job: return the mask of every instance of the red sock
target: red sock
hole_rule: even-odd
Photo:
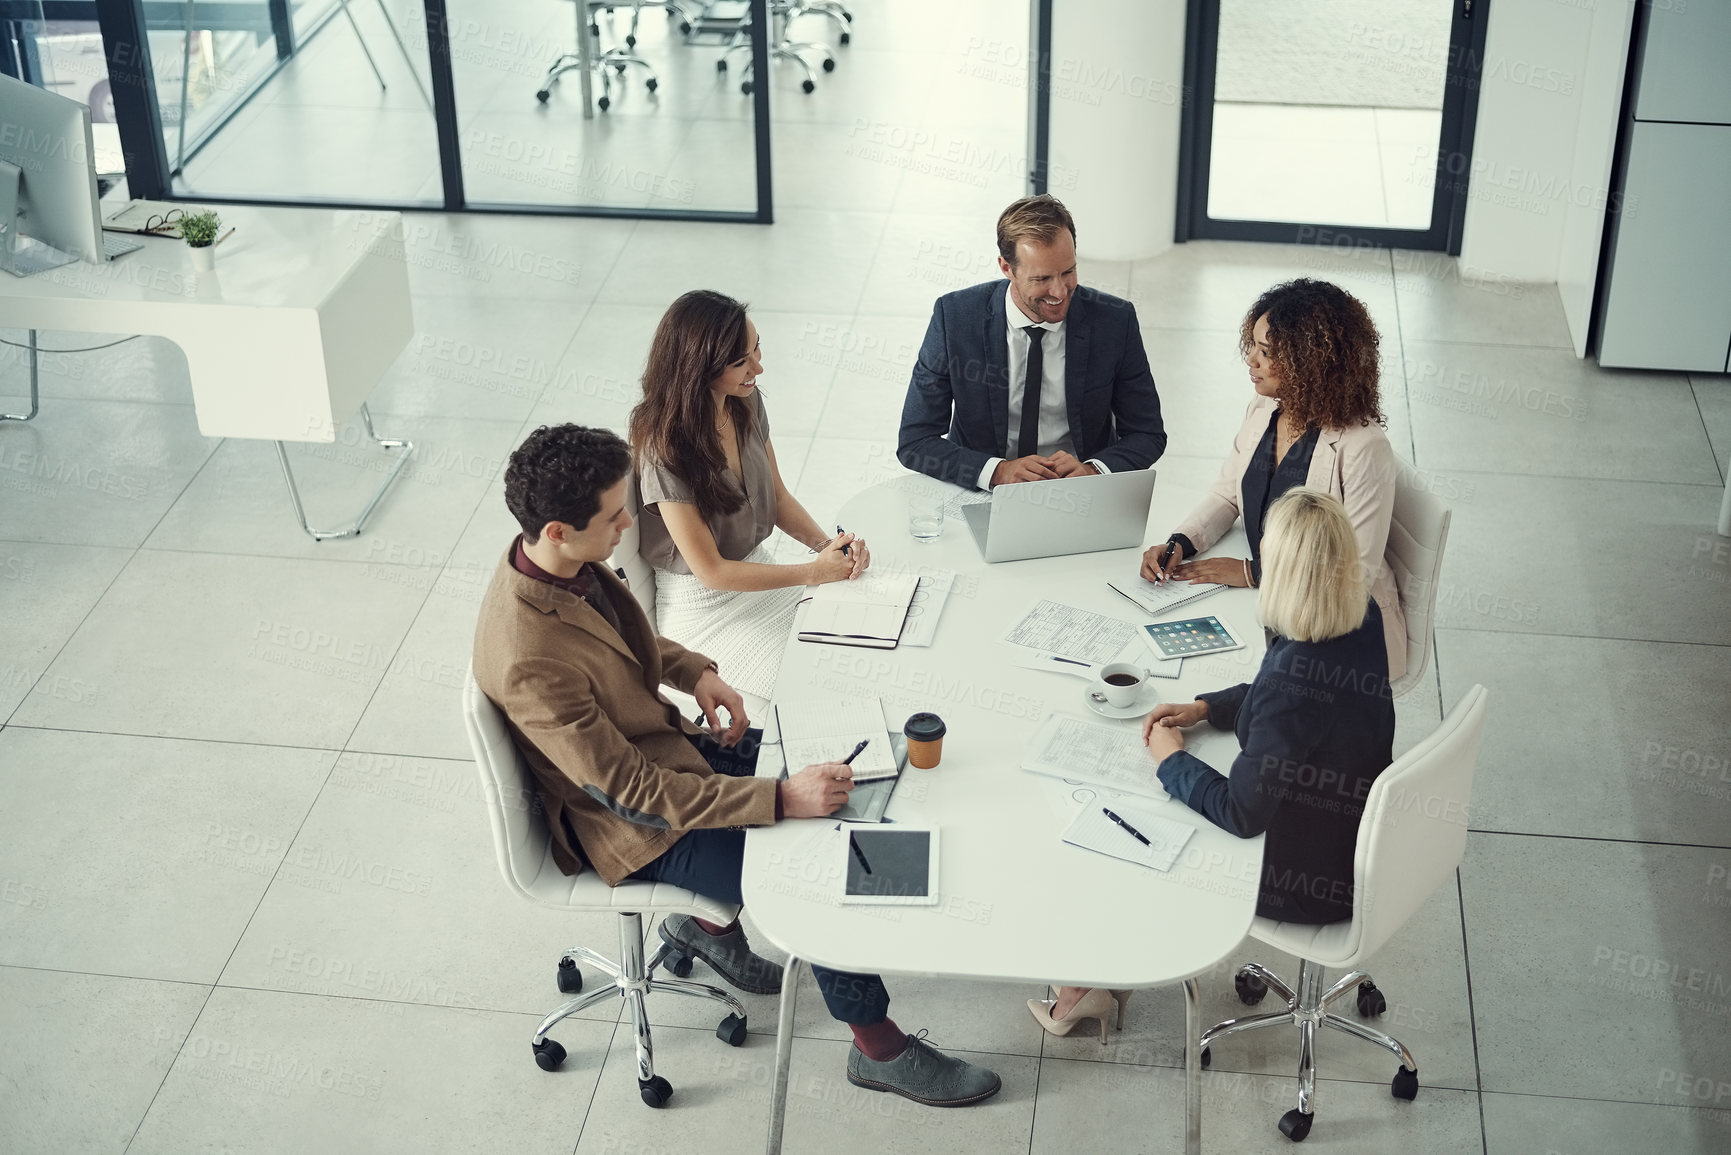
[[[710,936],[719,936],[729,932],[738,926],[737,918],[731,923],[724,926],[693,917],[693,922]]]
[[[856,1046],[868,1058],[877,1062],[887,1062],[895,1059],[906,1049],[908,1038],[892,1019],[887,1018],[877,1023],[865,1025],[850,1024]]]

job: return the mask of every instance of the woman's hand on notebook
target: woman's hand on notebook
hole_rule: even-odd
[[[1171,571],[1177,579],[1195,582],[1208,582],[1241,588],[1248,585],[1246,574],[1246,561],[1235,558],[1205,558],[1180,564]]]
[[[844,552],[844,548],[853,546],[858,539],[852,533],[842,533],[824,543],[815,558],[805,564],[809,575],[807,584],[818,585],[849,579],[861,572],[869,562],[869,552],[862,543],[849,552]]]

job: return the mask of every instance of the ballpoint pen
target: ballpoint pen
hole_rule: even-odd
[[[851,557],[851,551],[850,546],[844,545],[842,548],[843,555]],[[845,532],[839,524],[836,527],[836,533],[839,536]]]
[[[849,755],[842,760],[844,765],[850,765],[854,758],[866,748],[869,743],[870,738],[860,740]]]
[[[1139,841],[1145,846],[1151,847],[1150,840],[1109,808],[1102,808],[1103,814]]]
[[[1171,559],[1172,554],[1178,543],[1174,541],[1168,541],[1166,548],[1162,556],[1159,568],[1163,576],[1164,576]]]
[[[865,856],[850,832],[848,836],[849,845],[854,855],[858,860],[860,864],[867,874],[873,873]]]

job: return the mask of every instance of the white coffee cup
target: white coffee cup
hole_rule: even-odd
[[[1144,670],[1138,665],[1125,662],[1113,662],[1098,668],[1095,679],[1095,689],[1111,706],[1121,708],[1130,706],[1136,702],[1142,692],[1146,677]]]

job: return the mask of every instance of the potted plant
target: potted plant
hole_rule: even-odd
[[[215,246],[221,223],[219,215],[213,210],[206,210],[184,216],[179,225],[181,236],[189,247],[193,264],[196,270],[209,271],[214,268]]]

